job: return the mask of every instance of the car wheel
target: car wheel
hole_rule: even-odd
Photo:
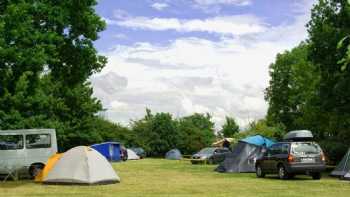
[[[317,173],[313,173],[312,176],[313,180],[320,180],[321,178],[321,173],[319,172]]]
[[[34,164],[30,166],[29,171],[30,178],[34,179],[44,168],[46,166],[43,164]]]
[[[264,178],[265,176],[265,174],[262,169],[260,165],[257,165],[256,168],[256,176],[259,178]]]
[[[278,174],[279,178],[284,180],[289,178],[289,174],[288,173],[283,165],[279,165],[278,170]]]
[[[207,161],[208,164],[214,164],[214,162],[213,158],[209,158]]]

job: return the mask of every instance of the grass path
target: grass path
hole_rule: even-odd
[[[81,197],[92,196],[179,196],[263,196],[305,196],[350,197],[350,182],[340,181],[337,179],[326,177],[319,181],[315,181],[305,175],[292,180],[282,181],[273,176],[268,177],[264,179],[257,179],[254,174],[225,174],[213,172],[214,166],[192,165],[187,162],[181,161],[172,161],[160,159],[145,159],[138,161],[131,161],[113,164],[122,180],[119,184],[95,186],[57,186],[36,184],[29,180],[24,181],[0,183],[0,196],[8,197],[17,196],[77,196]]]

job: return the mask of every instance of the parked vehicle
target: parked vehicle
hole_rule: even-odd
[[[146,157],[146,153],[143,148],[139,147],[136,147],[132,148],[129,149],[133,150],[140,158],[141,159]]]
[[[192,164],[203,163],[205,162],[209,164],[216,164],[222,162],[225,158],[225,153],[229,153],[231,151],[227,148],[213,147],[209,147],[201,150],[197,153],[193,155],[192,154],[191,161]]]
[[[29,174],[33,178],[44,168],[48,158],[57,152],[57,146],[56,133],[54,129],[28,129],[24,130],[4,130],[0,131],[0,174],[7,174],[15,170],[21,174],[24,173]]]
[[[301,174],[311,175],[313,179],[320,179],[322,171],[324,171],[326,167],[325,164],[325,157],[322,150],[318,144],[314,142],[310,141],[295,141],[293,142],[280,142],[273,145],[267,150],[262,157],[257,159],[256,164],[256,173],[257,177],[261,178],[268,174],[278,174],[280,179],[285,179],[292,178],[296,175]]]
[[[121,147],[120,152],[121,157],[122,161],[127,161],[128,159],[128,153],[126,147],[123,145],[119,146]]]

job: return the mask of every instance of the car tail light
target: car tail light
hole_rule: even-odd
[[[324,153],[321,153],[321,157],[320,155],[321,159],[322,162],[323,160],[323,163],[326,159]]]
[[[295,160],[293,155],[289,154],[288,157],[288,162],[290,163],[295,161],[293,160]]]

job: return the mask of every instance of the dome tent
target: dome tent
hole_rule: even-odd
[[[128,159],[129,160],[139,160],[140,158],[133,150],[129,149],[127,149]]]
[[[180,151],[177,149],[172,149],[166,153],[165,157],[166,159],[175,160],[180,160],[182,159],[182,155]]]
[[[237,145],[234,147],[232,152],[225,155],[225,159],[215,170],[219,172],[238,172],[236,173],[245,172],[255,172],[255,163],[256,159],[263,155],[263,151],[262,150],[269,147],[275,143],[271,140],[260,135],[256,135],[254,136],[250,136],[239,141]]]
[[[120,179],[110,164],[105,157],[95,150],[89,147],[83,146],[79,146],[71,149],[64,153],[61,157],[55,164],[52,169],[48,172],[47,176],[43,178],[43,183],[52,184],[104,184],[115,183],[120,181]]]

